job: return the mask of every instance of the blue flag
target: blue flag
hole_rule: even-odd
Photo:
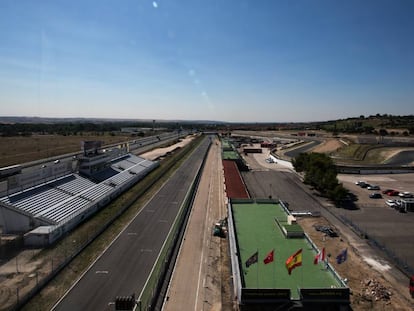
[[[251,265],[258,262],[258,251],[253,254],[253,255],[249,257],[245,263],[245,264],[247,268]]]
[[[340,264],[346,261],[347,259],[347,249],[345,249],[336,257],[336,261],[339,265]]]

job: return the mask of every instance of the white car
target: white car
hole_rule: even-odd
[[[370,185],[366,188],[369,190],[380,190],[380,187],[376,185]]]
[[[394,208],[397,204],[395,200],[389,199],[385,201],[386,205],[388,205],[390,207]]]
[[[400,197],[405,198],[412,198],[413,196],[413,194],[409,192],[405,191],[406,192],[400,192],[399,195]]]

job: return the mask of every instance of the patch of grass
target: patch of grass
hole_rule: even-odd
[[[354,144],[347,146],[345,146],[339,150],[334,156],[336,162],[359,165],[370,164],[383,164],[388,158],[387,154],[391,151],[396,150],[401,150],[401,148],[389,147],[385,147],[382,145],[365,145]]]
[[[342,148],[338,149],[335,155],[337,157],[344,159],[351,159],[355,160],[358,153],[359,155],[360,151],[361,145],[357,144],[349,144],[351,145],[340,147]]]

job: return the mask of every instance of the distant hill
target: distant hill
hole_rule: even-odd
[[[16,116],[0,116],[0,124],[15,124],[19,123],[34,124],[45,124],[68,123],[96,123],[94,124],[103,123],[120,123],[124,122],[127,123],[152,123],[154,119],[133,119],[111,118],[60,118],[38,117]],[[224,124],[227,122],[208,120],[154,120],[158,123],[181,123],[204,124]]]
[[[92,130],[105,131],[107,130],[114,131],[123,127],[141,127],[139,126],[147,127],[155,121],[155,124],[162,124],[162,126],[170,129],[185,128],[192,128],[227,131],[238,130],[278,131],[282,130],[324,130],[333,133],[334,135],[342,133],[353,134],[373,134],[383,136],[408,136],[414,134],[414,115],[405,116],[383,115],[378,114],[366,117],[362,115],[358,117],[343,119],[313,122],[229,122],[210,120],[163,120],[141,119],[97,118],[57,118],[35,117],[9,116],[0,116],[0,130],[3,129],[3,136],[5,130],[13,132],[34,132],[43,127],[45,132],[56,132],[51,128],[46,128],[45,125],[60,127],[58,132],[62,132],[63,125],[68,125],[64,131],[85,131],[87,127]],[[78,128],[74,129],[77,125],[81,125]],[[34,128],[29,125],[36,125]]]

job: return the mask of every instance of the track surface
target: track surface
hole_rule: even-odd
[[[220,243],[226,243],[226,241],[212,235],[212,224],[218,220],[225,217],[225,203],[221,157],[221,148],[214,143],[210,149],[209,153],[191,213],[189,221],[173,274],[163,309],[165,311],[188,310],[208,310],[213,311],[224,310],[222,303],[223,287],[221,281],[221,274],[222,266],[220,260]]]
[[[320,144],[322,143],[319,141],[313,140],[312,142],[301,147],[296,148],[290,151],[285,152],[285,155],[291,158],[295,158],[297,156],[301,153],[304,153],[310,150]]]
[[[194,179],[201,165],[209,143],[209,139],[205,139],[201,144],[151,200],[137,215],[134,219],[120,234],[55,307],[54,310],[112,310],[114,301],[116,296],[125,296],[135,293],[137,298],[142,290],[177,214]]]
[[[393,165],[409,165],[414,162],[414,152],[412,151],[407,151],[402,151],[397,154],[387,161],[386,160],[386,164]]]

